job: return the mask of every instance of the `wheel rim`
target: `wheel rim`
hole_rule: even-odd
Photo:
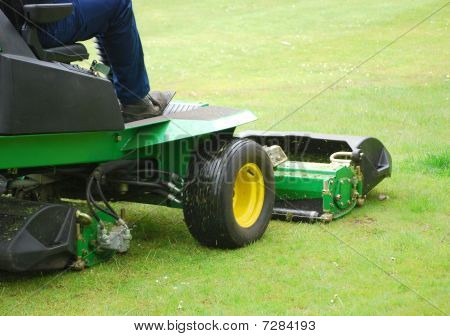
[[[253,163],[248,163],[242,166],[237,175],[234,186],[233,207],[234,216],[238,225],[244,228],[249,228],[255,224],[261,214],[264,203],[265,192],[264,177],[259,167]]]

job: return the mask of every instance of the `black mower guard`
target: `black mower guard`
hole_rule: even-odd
[[[63,204],[51,204],[4,198],[0,204],[0,250],[0,270],[15,272],[30,271],[40,271],[62,269],[69,265],[76,253],[76,209]]]
[[[264,146],[268,146],[277,145],[281,147],[291,161],[312,162],[320,162],[329,163],[330,157],[333,153],[340,152],[352,152],[352,160],[361,167],[361,171],[363,175],[363,195],[366,195],[385,178],[391,176],[392,170],[392,159],[390,154],[383,144],[377,139],[372,137],[354,136],[347,136],[300,132],[281,132],[248,131],[238,134],[238,137],[245,138],[249,138]]]

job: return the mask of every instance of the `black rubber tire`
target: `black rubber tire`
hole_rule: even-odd
[[[275,199],[273,167],[270,159],[262,147],[254,141],[247,139],[234,139],[215,151],[210,151],[200,148],[191,160],[189,168],[189,176],[184,195],[184,214],[188,229],[194,238],[204,246],[223,248],[238,248],[247,245],[260,239],[266,230],[271,218]],[[237,224],[233,211],[234,181],[239,170],[245,163],[254,163],[259,167],[263,176],[265,190],[262,210],[256,222],[250,228],[243,228]]]

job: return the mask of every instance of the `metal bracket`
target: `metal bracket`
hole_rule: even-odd
[[[349,166],[352,162],[352,152],[334,152],[330,157],[330,162],[344,165]]]
[[[90,70],[95,73],[100,73],[104,75],[104,76],[108,76],[109,75],[111,70],[110,67],[95,60],[94,60],[91,65]]]
[[[105,228],[99,231],[98,241],[101,249],[116,251],[120,253],[124,253],[128,251],[130,247],[130,242],[132,238],[130,230],[126,224],[123,220],[119,219],[115,226],[109,231]]]
[[[274,145],[269,147],[264,145],[263,149],[265,150],[269,157],[274,167],[276,167],[285,162],[289,160],[287,156],[281,147],[277,145]]]

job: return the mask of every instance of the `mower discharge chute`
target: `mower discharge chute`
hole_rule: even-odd
[[[35,26],[27,21],[20,34],[0,10],[0,271],[36,271],[60,269],[70,267],[80,270],[107,260],[115,253],[125,253],[131,246],[132,228],[124,213],[111,205],[113,201],[153,204],[183,209],[188,230],[203,245],[222,248],[242,247],[262,237],[272,217],[287,219],[318,219],[327,221],[342,216],[362,202],[369,191],[391,172],[391,160],[388,152],[378,140],[371,138],[325,136],[297,133],[276,133],[250,132],[234,137],[236,127],[253,121],[257,118],[249,111],[199,104],[171,103],[160,117],[124,124],[119,104],[106,66],[95,62],[88,70],[70,63],[89,58],[86,49],[80,44],[44,50],[39,42]],[[28,19],[36,24],[60,20],[71,13],[72,4],[24,5]],[[70,204],[67,200],[84,200],[84,204]]]

